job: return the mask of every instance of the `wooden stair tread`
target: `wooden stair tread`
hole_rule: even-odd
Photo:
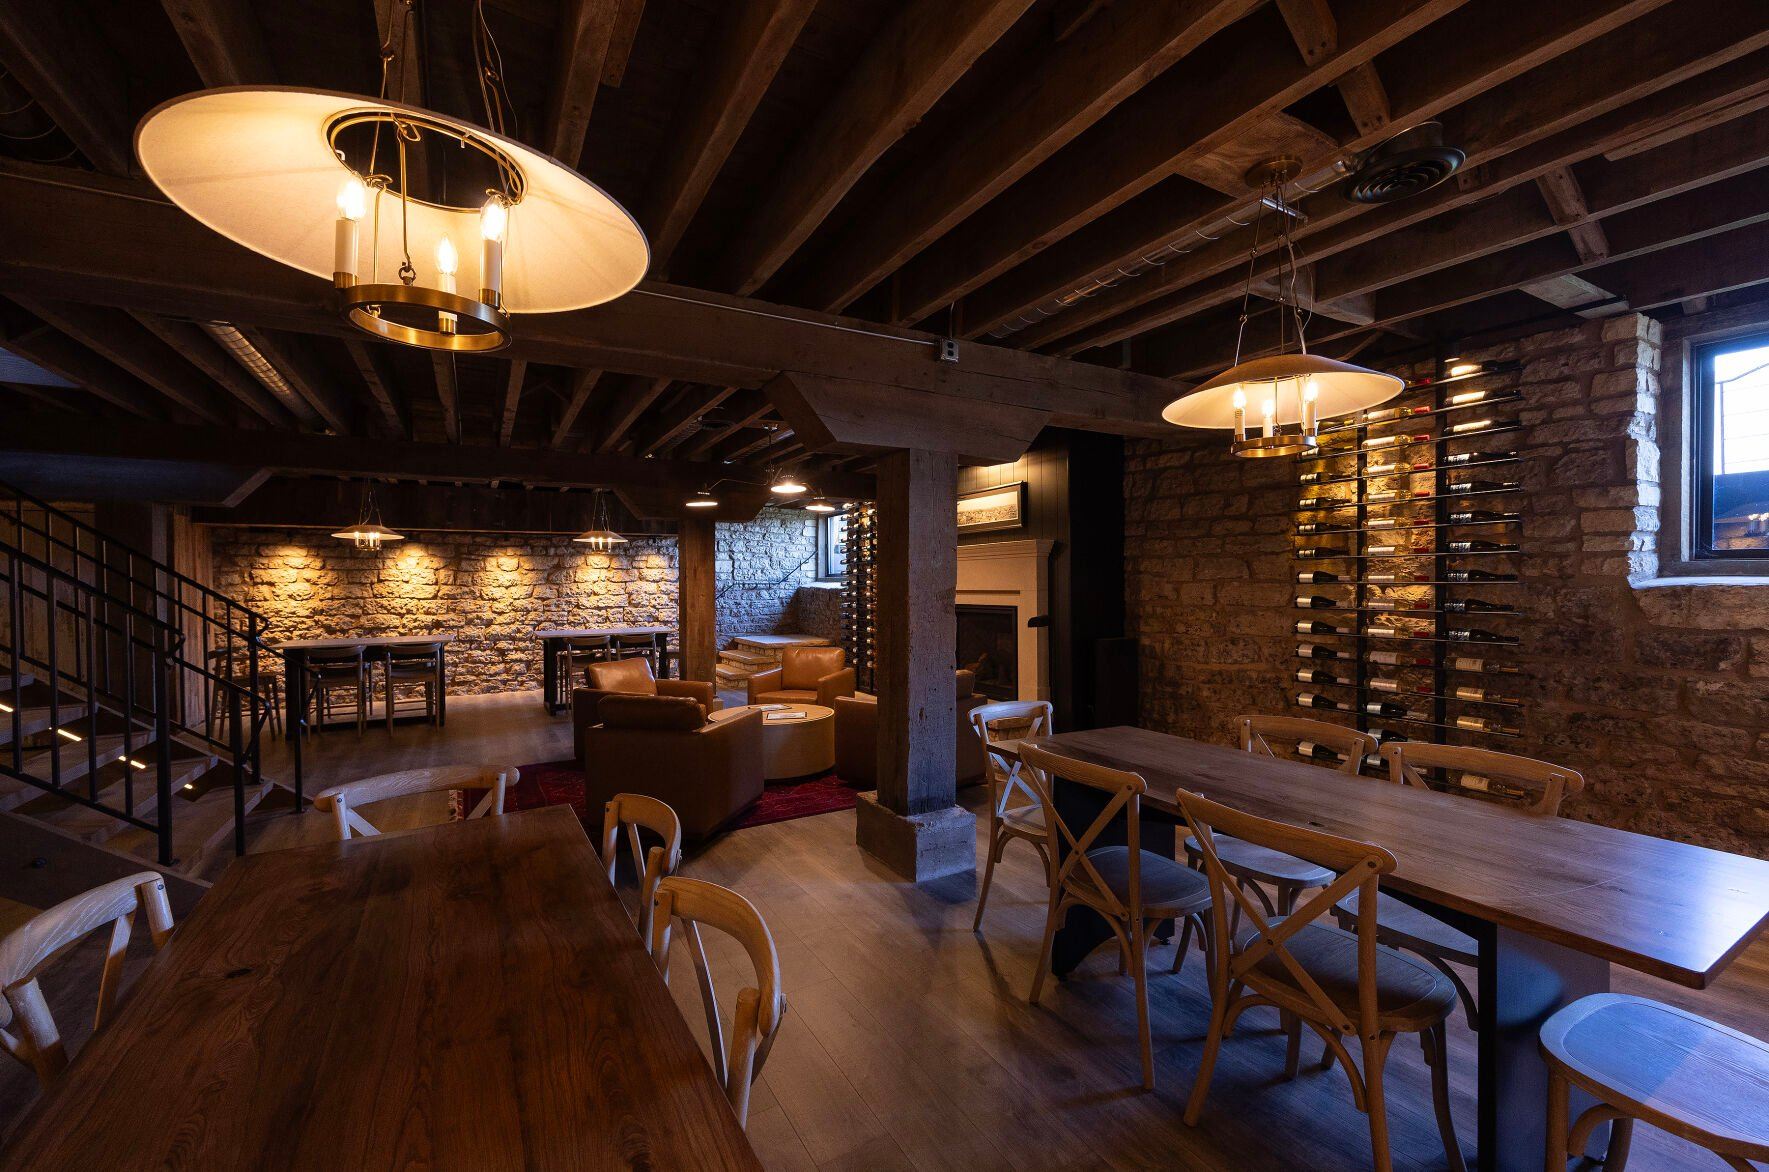
[[[90,842],[104,842],[116,836],[130,824],[99,810],[47,794],[41,810],[29,805],[19,812],[56,826],[66,833]],[[194,782],[215,767],[217,759],[211,756],[175,757],[172,763],[171,784],[175,794],[184,784]],[[150,818],[158,809],[153,770],[133,770],[135,783],[135,813],[137,817]],[[114,774],[105,778],[98,792],[98,800],[117,809],[122,809],[124,776],[120,768],[112,767]],[[176,829],[178,811],[174,812],[174,825]]]
[[[18,713],[21,736],[30,736],[48,730],[52,724],[52,708],[48,705],[22,707]],[[86,705],[80,702],[64,702],[57,706],[53,714],[65,724],[81,719],[86,715]],[[10,743],[13,733],[14,721],[11,712],[0,711],[0,744]]]

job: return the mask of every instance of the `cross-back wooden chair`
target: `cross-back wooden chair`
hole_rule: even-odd
[[[1140,800],[1147,787],[1141,775],[1055,754],[1033,745],[1023,745],[1019,755],[1031,769],[1026,780],[1037,790],[1051,828],[1050,849],[1062,855],[1055,863],[1043,943],[1029,1000],[1038,1003],[1049,968],[1055,933],[1068,911],[1077,905],[1093,909],[1108,923],[1120,945],[1121,973],[1127,966],[1134,979],[1144,1089],[1155,1089],[1147,993],[1146,954],[1152,934],[1161,921],[1172,919],[1185,925],[1178,947],[1181,959],[1194,929],[1205,938],[1207,955],[1213,938],[1203,917],[1210,905],[1209,887],[1203,876],[1167,857],[1140,848]],[[1060,816],[1051,794],[1058,777],[1102,791],[1108,797],[1102,809],[1079,834]],[[1101,846],[1099,840],[1121,815],[1125,823],[1126,846]]]
[[[102,971],[94,1029],[101,1028],[115,1006],[122,970],[137,910],[144,910],[155,949],[165,946],[174,925],[162,875],[147,870],[103,884],[44,910],[0,940],[0,1046],[31,1068],[45,1088],[52,1084],[66,1068],[68,1060],[61,1036],[39,985],[39,977],[52,962],[87,935],[108,924],[112,930]]]
[[[436,791],[482,789],[487,791],[466,816],[472,820],[490,814],[503,815],[506,792],[519,780],[519,769],[511,766],[452,765],[421,768],[384,774],[330,787],[314,798],[315,808],[333,813],[339,840],[348,840],[353,835],[371,836],[382,833],[359,812],[359,807],[394,798]]]
[[[1585,780],[1578,771],[1531,758],[1474,747],[1402,741],[1389,743],[1380,749],[1392,782],[1427,789],[1426,770],[1454,770],[1466,782],[1471,774],[1484,789],[1487,798],[1540,817],[1556,817],[1563,799],[1581,792]],[[1379,942],[1415,953],[1434,965],[1454,985],[1471,1029],[1480,1028],[1475,996],[1452,964],[1476,969],[1479,962],[1477,941],[1438,918],[1398,900],[1388,900],[1381,911]],[[1335,913],[1344,927],[1359,914],[1356,893],[1343,900]]]
[[[640,882],[636,926],[645,945],[650,947],[652,908],[657,886],[661,879],[674,874],[680,864],[682,848],[682,828],[679,816],[667,803],[645,795],[622,793],[613,796],[605,806],[601,853],[610,883],[615,882],[618,859],[620,831],[625,826],[635,872]],[[640,837],[641,827],[662,837],[663,844],[644,851]]]
[[[651,927],[651,952],[667,983],[671,922],[680,919],[690,940],[708,1024],[714,1069],[741,1124],[746,1125],[751,1086],[761,1071],[787,1009],[787,999],[782,989],[777,949],[763,917],[743,896],[719,885],[679,876],[668,876],[658,883]],[[714,988],[698,933],[698,924],[708,924],[736,940],[748,954],[757,982],[739,991],[728,1041],[723,1031]]]
[[[984,750],[987,783],[990,791],[988,853],[972,930],[979,931],[992,881],[993,870],[1011,841],[1022,840],[1030,843],[1041,857],[1049,882],[1052,866],[1044,804],[1021,774],[1029,768],[1014,753],[1019,741],[1054,734],[1053,707],[1048,701],[986,703],[972,710],[970,719]]]
[[[1379,1172],[1391,1171],[1383,1076],[1390,1045],[1400,1033],[1418,1033],[1431,1072],[1434,1108],[1451,1170],[1465,1170],[1450,1114],[1445,1021],[1457,1003],[1454,988],[1431,968],[1377,942],[1378,881],[1397,866],[1393,855],[1380,846],[1260,818],[1182,791],[1178,797],[1189,828],[1198,842],[1214,901],[1214,928],[1220,939],[1211,966],[1213,1009],[1206,1046],[1184,1118],[1194,1126],[1201,1115],[1222,1042],[1245,1010],[1260,1006],[1275,1008],[1288,1038],[1286,1077],[1293,1077],[1298,1067],[1301,1025],[1308,1025],[1345,1066],[1355,1105],[1368,1116],[1374,1163]],[[1336,878],[1287,916],[1271,916],[1232,876],[1215,850],[1216,832],[1289,853],[1335,872]],[[1359,893],[1364,910],[1351,933],[1318,922],[1351,890]],[[1231,907],[1240,910],[1249,926],[1228,940]],[[1344,1040],[1356,1037],[1361,1051],[1361,1069],[1352,1060]]]
[[[1333,872],[1292,856],[1233,839],[1219,838],[1216,852],[1230,874],[1258,897],[1268,915],[1288,915],[1301,891],[1323,886],[1334,879]],[[1341,725],[1301,717],[1246,715],[1236,718],[1242,751],[1277,759],[1270,740],[1310,742],[1325,746],[1343,757],[1339,770],[1354,775],[1359,774],[1366,758],[1377,751],[1378,741],[1370,734]],[[1197,842],[1189,837],[1184,846],[1193,865],[1201,865]],[[1268,897],[1262,884],[1268,884],[1274,889],[1275,899]]]

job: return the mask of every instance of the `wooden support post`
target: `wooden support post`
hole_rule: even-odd
[[[881,457],[878,466],[879,563],[877,636],[879,649],[877,736],[879,790],[860,799],[857,816],[857,844],[903,876],[917,882],[975,868],[975,818],[955,803],[956,757],[955,625],[956,559],[956,461],[952,454],[900,449]]]
[[[678,630],[681,678],[702,681],[713,681],[716,656],[716,622],[715,523],[711,518],[685,517],[678,523]]]

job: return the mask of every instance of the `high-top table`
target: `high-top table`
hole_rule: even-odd
[[[236,861],[151,962],[115,1017],[92,1039],[22,1125],[0,1162],[8,1172],[137,1168],[308,1169],[742,1169],[762,1168],[681,1013],[647,953],[573,811],[552,807],[403,833],[259,854]]]
[[[669,675],[670,650],[669,642],[676,632],[676,627],[664,625],[634,625],[593,628],[543,628],[535,630],[534,635],[541,643],[543,666],[543,701],[549,713],[554,716],[563,709],[562,691],[558,668],[559,654],[567,642],[573,639],[623,636],[650,636],[656,641],[659,655],[659,675]]]
[[[283,657],[285,670],[284,689],[287,708],[286,728],[290,735],[298,735],[306,708],[307,698],[305,669],[308,653],[315,651],[362,649],[366,655],[380,649],[430,645],[441,645],[436,667],[437,721],[439,725],[446,723],[446,647],[455,640],[455,634],[445,634],[393,635],[366,637],[316,638],[276,641],[268,645]]]
[[[1538,817],[1470,797],[1434,792],[1127,726],[1056,735],[1028,742],[1065,756],[1138,773],[1147,781],[1141,846],[1173,858],[1181,788],[1261,817],[1381,845],[1393,853],[1399,865],[1382,883],[1384,898],[1402,898],[1475,938],[1481,956],[1476,996],[1483,1021],[1478,1043],[1479,1148],[1482,1168],[1540,1170],[1545,1148],[1546,1072],[1537,1049],[1538,1026],[1558,1008],[1589,993],[1608,991],[1611,963],[1693,988],[1704,988],[1769,924],[1769,862],[1567,819]],[[1052,971],[1064,975],[1110,934],[1095,913],[1076,907],[1054,941]],[[1058,779],[1052,797],[1060,816],[1078,834],[1104,806],[1102,791]],[[1098,845],[1124,845],[1124,832],[1107,830]]]

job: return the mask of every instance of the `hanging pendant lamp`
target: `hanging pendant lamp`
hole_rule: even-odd
[[[188,94],[156,106],[136,128],[135,149],[147,176],[179,207],[215,231],[264,256],[334,282],[337,311],[355,326],[379,338],[433,350],[478,353],[502,348],[511,341],[512,314],[561,312],[601,304],[632,290],[649,266],[648,244],[636,221],[613,199],[569,167],[504,134],[507,105],[495,43],[476,4],[473,50],[485,103],[485,127],[387,98],[390,81],[406,69],[413,16],[409,1],[383,47],[380,97],[284,87],[227,87]]]
[[[1254,169],[1247,178],[1265,192],[1260,204],[1236,339],[1235,362],[1231,367],[1168,404],[1161,414],[1167,422],[1183,427],[1233,430],[1232,452],[1250,458],[1287,457],[1316,449],[1320,420],[1371,408],[1398,395],[1405,384],[1398,377],[1308,352],[1304,318],[1296,293],[1296,257],[1291,236],[1291,221],[1298,213],[1285,196],[1285,187],[1301,166],[1296,159],[1277,159]],[[1260,248],[1260,227],[1268,209],[1277,216],[1279,269],[1277,283],[1278,353],[1242,361],[1241,354],[1247,324],[1252,315],[1255,269]],[[1257,413],[1258,425],[1249,427],[1249,409]]]
[[[588,544],[592,550],[603,552],[611,550],[617,545],[627,543],[627,539],[610,528],[606,496],[603,490],[596,490],[592,514],[592,528],[572,538],[574,542]]]
[[[392,530],[382,523],[379,509],[375,499],[373,482],[368,482],[365,487],[359,521],[354,526],[331,534],[334,538],[351,541],[357,549],[374,551],[379,549],[383,544],[405,540],[405,536]]]

